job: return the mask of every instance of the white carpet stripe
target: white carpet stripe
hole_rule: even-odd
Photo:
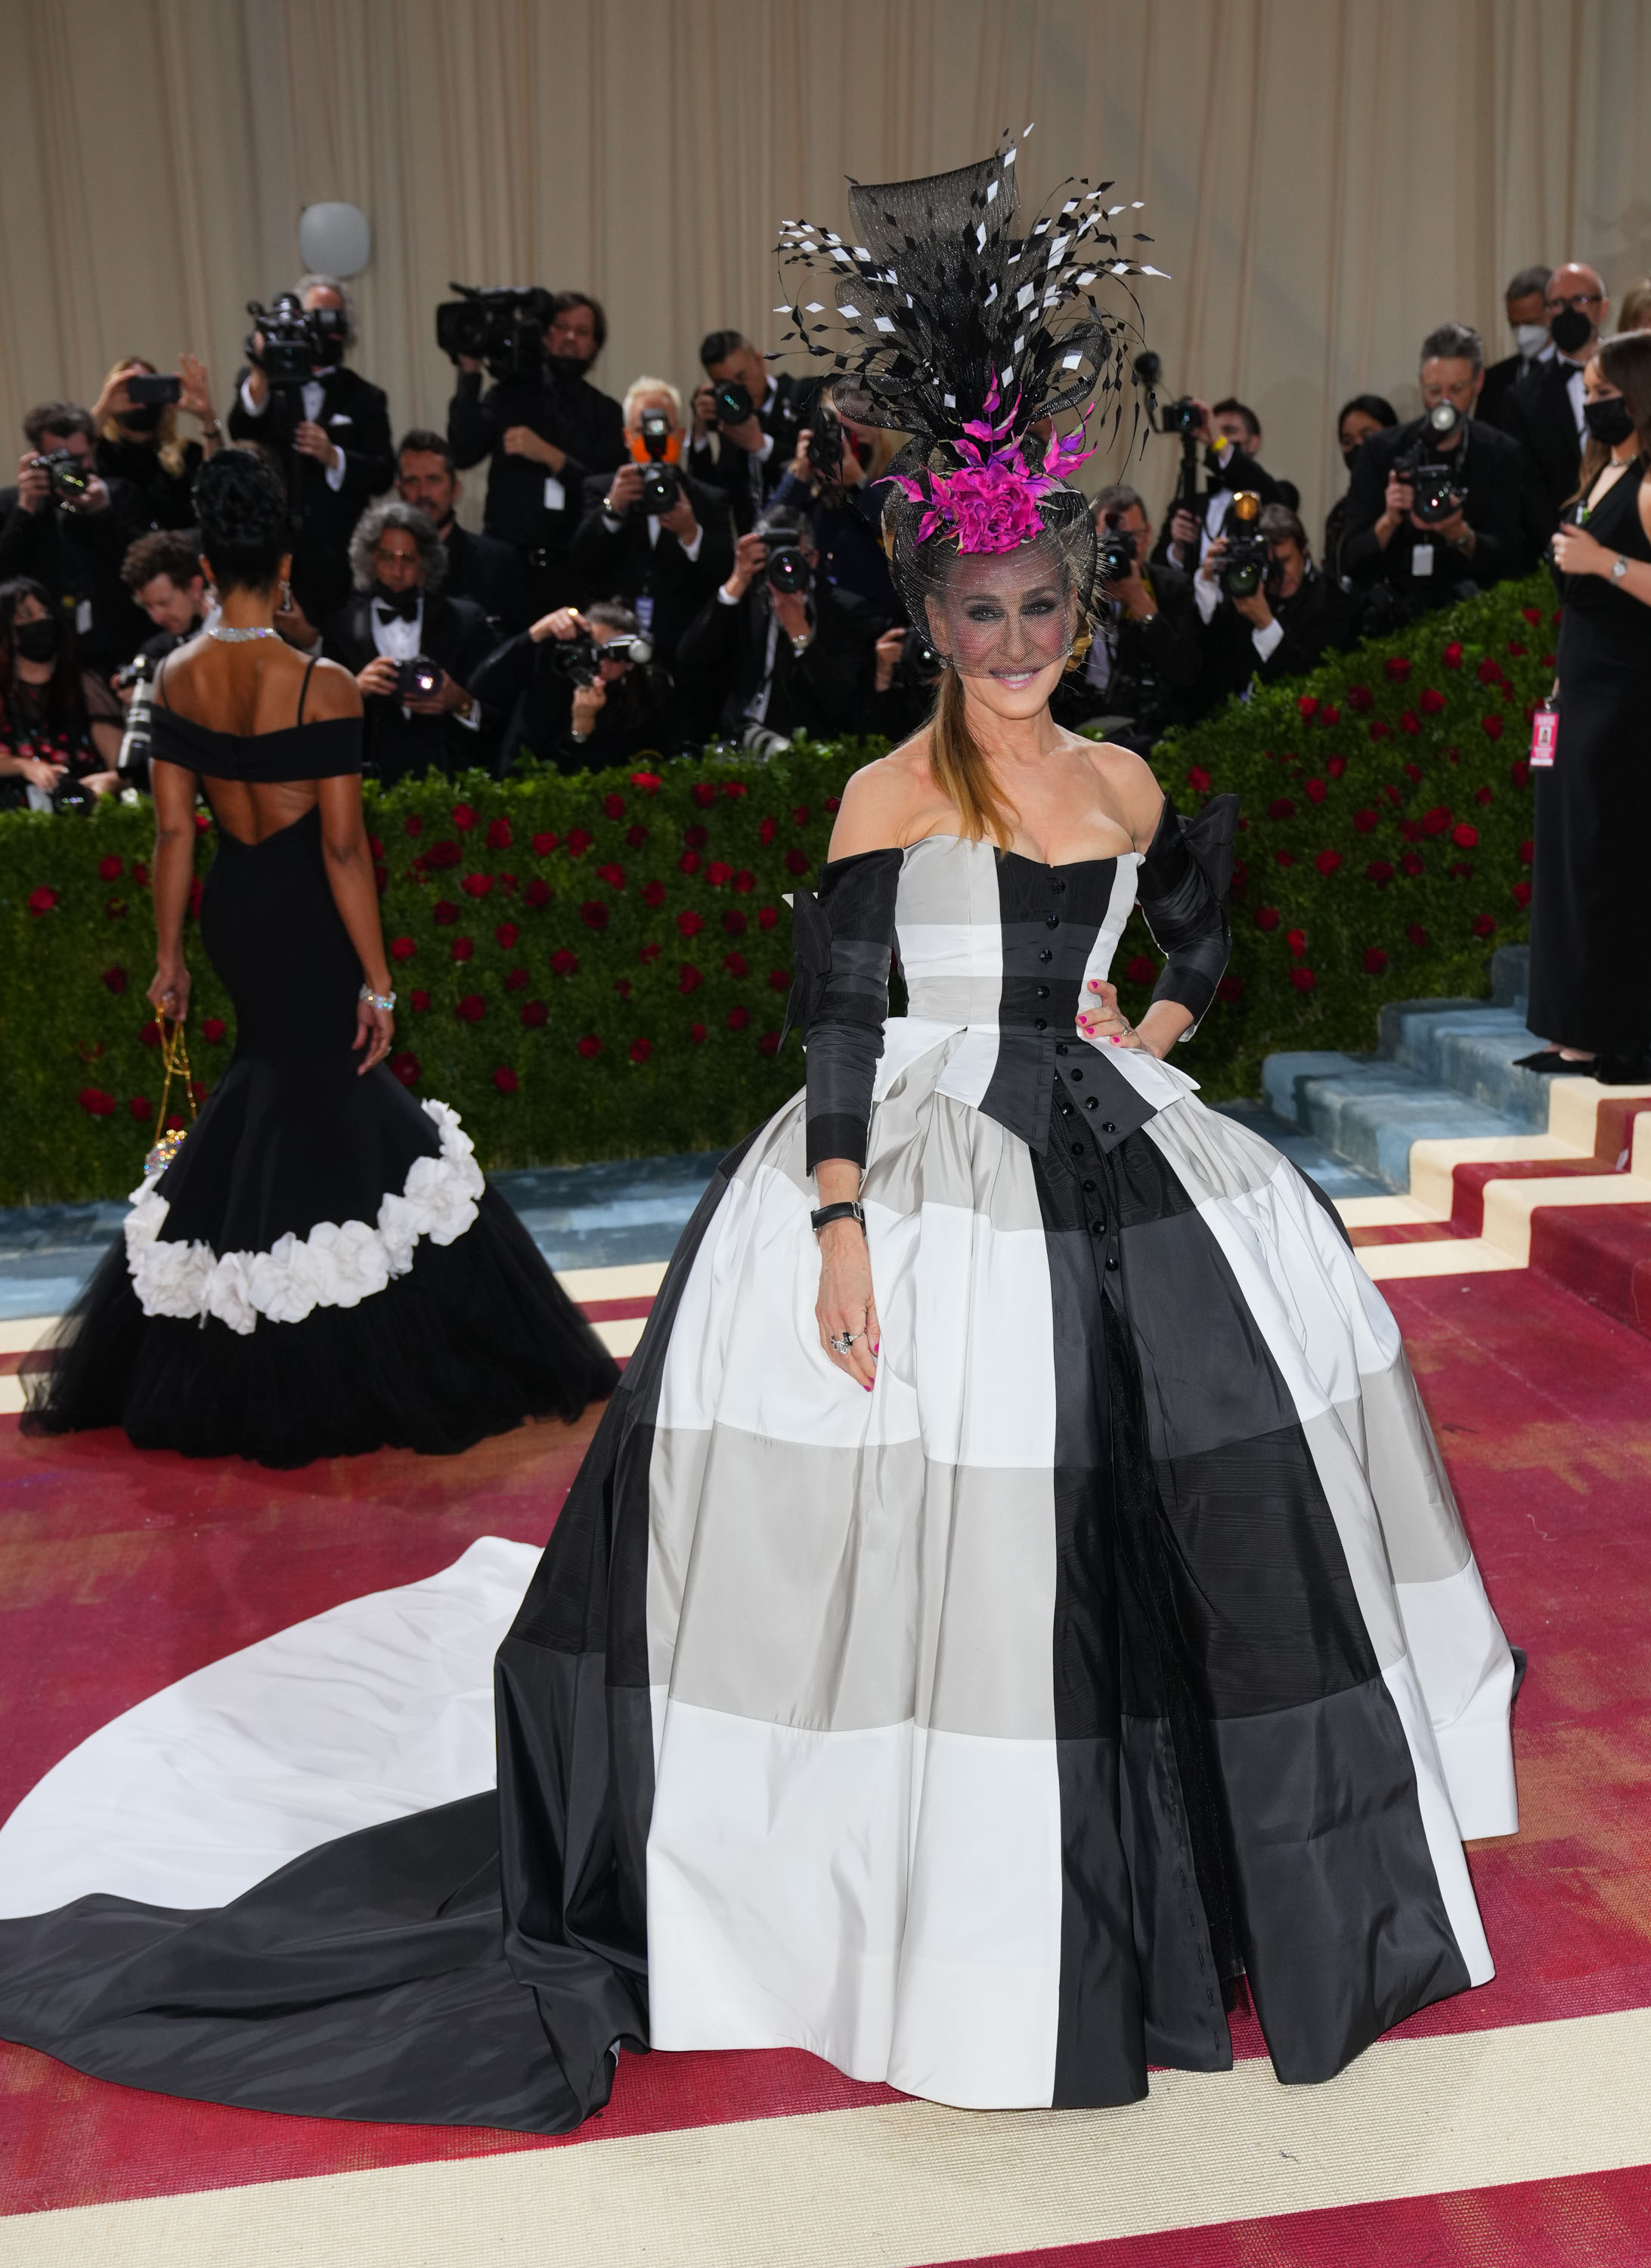
[[[0,2268],[541,2268],[547,2257],[635,2268],[890,2268],[1468,2189],[1581,2175],[1651,2161],[1651,2011],[1640,2011],[1377,2046],[1330,2085],[1285,2090],[1258,2062],[1224,2075],[1155,2075],[1151,2102],[1122,2111],[980,2115],[913,2102],[19,2216],[0,2222]]]

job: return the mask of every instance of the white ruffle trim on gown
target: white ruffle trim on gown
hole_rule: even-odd
[[[419,1239],[449,1246],[474,1224],[485,1181],[456,1112],[440,1101],[425,1101],[422,1107],[439,1130],[440,1152],[414,1160],[402,1190],[384,1196],[375,1226],[361,1220],[319,1223],[303,1239],[288,1232],[268,1252],[215,1254],[206,1243],[161,1241],[160,1233],[170,1206],[157,1192],[158,1173],[134,1190],[124,1231],[129,1269],[144,1314],[189,1320],[212,1316],[240,1335],[251,1335],[261,1316],[272,1322],[300,1322],[318,1307],[351,1307],[409,1270]]]

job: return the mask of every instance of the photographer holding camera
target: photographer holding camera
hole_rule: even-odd
[[[763,357],[741,332],[728,328],[708,334],[699,350],[706,380],[695,392],[689,465],[695,475],[720,488],[729,498],[736,532],[748,534],[798,451],[801,431],[808,421],[816,384],[770,371]]]
[[[1195,603],[1205,627],[1200,710],[1208,710],[1232,696],[1244,696],[1256,679],[1268,683],[1308,672],[1330,651],[1344,651],[1352,644],[1359,627],[1360,602],[1313,565],[1303,522],[1290,507],[1276,504],[1262,507],[1253,520],[1253,535],[1237,517],[1205,556],[1195,588]]]
[[[91,413],[96,437],[95,460],[104,479],[129,481],[140,501],[142,516],[149,525],[164,529],[190,528],[195,524],[193,482],[203,461],[224,444],[224,429],[212,406],[206,367],[196,357],[181,355],[177,373],[158,373],[144,357],[125,357],[111,369]],[[179,410],[187,411],[201,426],[203,438],[185,441],[178,431]]]
[[[469,342],[483,351],[449,350],[460,372],[448,415],[447,434],[454,461],[461,469],[490,460],[483,523],[488,534],[515,548],[523,562],[530,613],[539,617],[565,603],[573,593],[571,545],[582,515],[583,485],[588,476],[614,472],[626,460],[622,406],[591,385],[587,372],[607,340],[606,316],[600,304],[587,294],[570,291],[553,294],[506,292],[469,296],[484,318]],[[495,380],[484,394],[480,382],[485,366]]]
[[[33,408],[23,421],[28,448],[19,461],[18,485],[0,493],[0,581],[24,577],[46,587],[57,608],[71,616],[79,659],[107,667],[127,660],[145,634],[147,625],[123,590],[120,571],[127,549],[146,525],[137,493],[122,479],[106,480],[96,469],[92,422],[86,409],[56,401]]]
[[[525,578],[520,555],[510,546],[488,534],[471,533],[456,520],[456,507],[462,487],[446,438],[431,429],[410,429],[401,439],[397,452],[396,491],[402,501],[429,516],[446,548],[447,564],[442,588],[447,597],[473,600],[508,636],[526,626],[527,606]]]
[[[882,540],[882,480],[901,441],[896,433],[857,425],[844,418],[822,391],[813,405],[812,423],[800,431],[798,451],[771,493],[771,504],[798,511],[808,518],[825,578],[836,587],[856,593],[883,623],[903,622],[904,611],[896,593]]]
[[[726,497],[719,489],[689,476],[682,468],[684,433],[681,397],[675,387],[659,379],[642,376],[630,387],[623,407],[628,460],[615,475],[594,475],[585,482],[583,518],[572,547],[572,569],[579,589],[617,599],[634,612],[660,662],[670,665],[684,630],[720,584],[733,563],[733,534]]]
[[[1284,485],[1269,475],[1257,460],[1263,430],[1253,411],[1232,398],[1213,409],[1198,397],[1187,396],[1165,407],[1161,431],[1189,443],[1203,445],[1206,493],[1192,505],[1179,490],[1153,556],[1154,562],[1191,574],[1224,528],[1232,495],[1242,490],[1257,494],[1264,504],[1288,501]],[[1183,489],[1193,461],[1190,457],[1183,470]]]
[[[1528,475],[1516,443],[1473,416],[1485,369],[1480,335],[1468,325],[1451,322],[1437,327],[1422,342],[1419,373],[1423,416],[1367,437],[1352,461],[1340,565],[1354,588],[1368,593],[1366,630],[1372,634],[1478,592],[1527,564]]]
[[[1050,707],[1060,722],[1072,727],[1106,723],[1108,737],[1146,758],[1158,738],[1172,725],[1190,720],[1201,665],[1201,629],[1190,576],[1152,557],[1153,531],[1139,491],[1120,483],[1101,490],[1090,506],[1098,543],[1095,596],[1091,615],[1092,641],[1081,666],[1062,680]]]
[[[488,703],[511,713],[499,747],[496,773],[506,776],[523,752],[568,774],[617,767],[647,755],[667,757],[679,753],[682,744],[674,687],[668,672],[651,664],[649,645],[633,611],[616,601],[600,601],[585,610],[557,608],[490,655],[477,681]]]
[[[689,694],[721,698],[718,726],[722,736],[759,755],[770,755],[800,731],[823,740],[849,730],[879,624],[860,599],[824,580],[810,527],[795,511],[770,505],[752,532],[738,539],[732,572],[685,633],[678,648],[679,674]]]
[[[324,625],[323,653],[352,672],[364,699],[365,770],[385,784],[433,770],[446,774],[490,763],[498,722],[468,688],[495,641],[486,616],[475,602],[442,593],[448,556],[431,519],[397,498],[370,506],[353,533],[349,556],[357,595]]]
[[[254,306],[254,327],[247,340],[248,363],[238,375],[228,430],[236,440],[258,442],[276,453],[285,469],[294,534],[292,580],[310,619],[319,620],[344,600],[350,583],[345,560],[352,532],[366,502],[388,489],[395,474],[386,394],[345,365],[345,356],[355,342],[353,306],[346,286],[335,278],[309,274],[267,310]]]

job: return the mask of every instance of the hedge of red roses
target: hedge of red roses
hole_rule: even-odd
[[[499,784],[479,776],[367,792],[387,943],[401,1002],[391,1069],[411,1090],[453,1103],[492,1167],[713,1147],[735,1139],[795,1090],[802,1071],[797,1039],[778,1050],[790,977],[788,890],[818,867],[844,780],[868,749],[798,746],[768,765],[707,762],[574,778],[535,771]],[[1500,589],[1285,688],[1270,688],[1163,745],[1158,770],[1184,811],[1229,788],[1244,800],[1234,897],[1235,949],[1220,1005],[1179,1057],[1212,1099],[1257,1092],[1262,1056],[1279,1047],[1371,1047],[1384,998],[1485,991],[1490,948],[1525,936],[1530,835],[1527,712],[1551,681],[1556,629],[1547,582]],[[63,1201],[119,1195],[136,1182],[153,1118],[157,1032],[143,998],[154,965],[148,893],[151,820],[144,809],[106,805],[85,820],[26,813],[0,814],[0,924],[11,984],[0,1032],[0,1081],[11,1103],[0,1162],[0,1203]],[[232,1047],[232,1014],[190,925],[192,1063],[204,1092]],[[1161,961],[1138,920],[1117,957],[1125,1005],[1139,1012]]]

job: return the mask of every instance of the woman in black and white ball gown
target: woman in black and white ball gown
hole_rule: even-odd
[[[1231,799],[1183,823],[1143,762],[1056,727],[1048,701],[1082,633],[1095,549],[1085,500],[1060,477],[1076,450],[1033,435],[1091,387],[1114,335],[1088,293],[1106,223],[1092,192],[1051,245],[1017,226],[1007,156],[957,175],[853,193],[853,300],[871,315],[837,387],[846,415],[911,433],[888,519],[902,593],[948,664],[930,727],[851,782],[816,896],[798,893],[795,1004],[807,1042],[807,1087],[722,1161],[496,1657],[497,1788],[427,1771],[420,1800],[366,1789],[354,1835],[296,1830],[265,1878],[136,1861],[76,1845],[67,1793],[0,1835],[0,1889],[11,1912],[49,1880],[53,1910],[0,1924],[0,2028],[89,2071],[186,2095],[335,2116],[565,2129],[603,2103],[623,2050],[805,2047],[852,2075],[964,2107],[1110,2105],[1143,2096],[1150,2063],[1210,2073],[1231,2063],[1227,2011],[1246,1978],[1280,2079],[1323,2080],[1403,2017],[1493,1974],[1462,1843],[1517,1825],[1507,1722],[1514,1674],[1389,1314],[1327,1204],[1264,1141],[1206,1108],[1168,1054],[1211,1005],[1226,957]],[[1152,1005],[1135,1029],[1119,1014],[1108,967],[1137,903],[1166,956]],[[1051,314],[992,314],[1034,240]],[[805,230],[786,239],[807,274],[829,258]],[[908,1012],[888,1013],[896,953]]]

